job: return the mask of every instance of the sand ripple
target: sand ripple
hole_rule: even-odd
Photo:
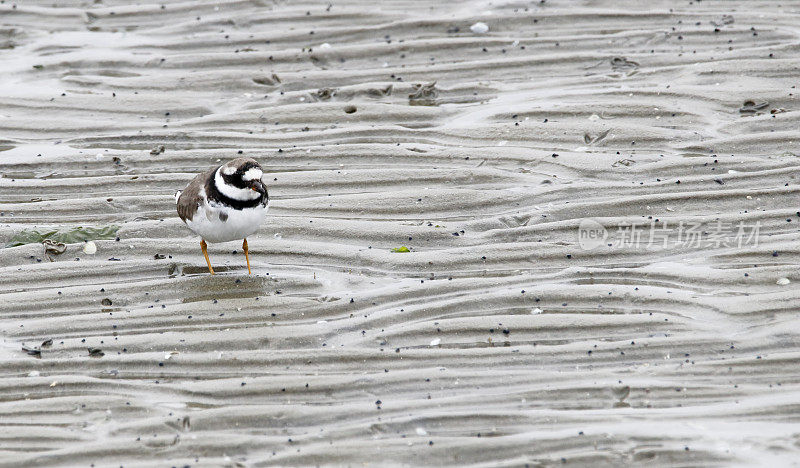
[[[797,85],[800,6],[793,2],[661,2],[501,3],[392,2],[378,7],[363,2],[311,3],[248,1],[129,4],[115,0],[60,7],[38,0],[0,3],[0,52],[4,66],[0,101],[0,240],[24,230],[117,224],[119,239],[97,240],[97,254],[87,255],[77,243],[49,259],[40,243],[0,250],[0,466],[85,465],[415,465],[504,466],[566,464],[599,466],[646,462],[672,466],[790,464],[798,459],[799,337],[797,316],[800,206]],[[236,243],[211,246],[219,276],[208,277],[198,245],[176,216],[172,195],[197,172],[241,153],[261,161],[273,200],[268,223],[249,241],[255,275],[247,277],[241,250]],[[624,226],[699,223],[707,236],[716,223],[759,225],[759,243],[743,245],[598,246],[583,250],[577,234],[589,217],[613,234]],[[487,35],[469,32],[477,20],[490,26]]]

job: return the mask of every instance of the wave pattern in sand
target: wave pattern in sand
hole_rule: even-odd
[[[464,3],[405,1],[378,6],[363,2],[188,1],[130,5],[113,0],[57,8],[51,1],[0,2],[0,173],[0,239],[8,239],[23,230],[119,225],[118,239],[98,240],[94,256],[72,243],[62,255],[45,255],[41,243],[0,250],[0,464],[8,466],[148,464],[230,466],[342,464],[516,465],[653,463],[684,466],[791,462],[798,457],[800,384],[797,303],[800,207],[797,77],[800,72],[800,4],[793,2],[641,2],[622,8],[612,1]],[[273,202],[267,223],[250,244],[255,275],[248,276],[237,243],[211,246],[218,276],[208,277],[198,243],[175,215],[173,196],[196,172],[242,153],[263,163]],[[589,217],[613,236],[636,224],[647,237],[653,227],[696,223],[707,240],[714,226],[758,226],[758,244],[601,243],[584,250],[577,235]],[[486,35],[469,31],[477,20],[490,26]]]

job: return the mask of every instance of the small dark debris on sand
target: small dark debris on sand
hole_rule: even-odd
[[[371,97],[375,97],[378,98],[388,96],[392,94],[393,89],[393,85],[389,83],[389,85],[383,88],[371,88],[366,91],[366,94]]]
[[[743,115],[755,115],[759,113],[768,107],[769,103],[765,101],[760,102],[756,103],[757,102],[750,100],[746,100],[743,104],[739,109],[739,113]]]
[[[613,70],[618,71],[630,71],[635,70],[639,68],[639,63],[631,60],[629,60],[624,57],[613,57],[610,61],[611,66]]]
[[[436,81],[426,84],[414,84],[412,88],[412,92],[409,96],[409,104],[413,106],[415,105],[422,106],[431,106],[436,105],[436,100],[440,92],[436,88]]]
[[[22,347],[22,351],[26,352],[29,355],[33,356],[37,358],[41,358],[41,351],[40,349],[27,347],[24,344]]]
[[[329,100],[336,95],[338,90],[334,88],[324,87],[326,88],[321,88],[315,93],[315,97],[319,100]]]

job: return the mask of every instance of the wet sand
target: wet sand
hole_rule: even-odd
[[[77,242],[49,259],[38,242],[0,250],[0,466],[116,466],[419,465],[512,466],[653,464],[674,466],[789,465],[800,457],[798,319],[800,244],[799,134],[800,2],[557,2],[445,3],[412,1],[311,3],[244,1],[125,5],[114,0],[54,8],[52,1],[5,1],[0,8],[0,241],[24,231],[119,225],[118,239],[97,240],[94,255]],[[175,214],[173,194],[200,171],[241,154],[261,161],[272,200],[268,221],[250,243],[254,275],[248,276],[239,243],[211,245],[210,254],[219,275],[208,276],[198,242]],[[633,224],[696,222],[707,235],[714,223],[759,225],[757,245],[598,245],[583,249],[577,234],[588,217],[614,234]],[[478,21],[490,27],[483,35],[469,30]]]

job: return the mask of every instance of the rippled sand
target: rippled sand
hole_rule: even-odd
[[[548,2],[344,2],[196,1],[125,5],[117,1],[5,1],[0,6],[0,236],[3,243],[22,230],[120,225],[119,239],[99,240],[92,256],[77,242],[49,261],[40,243],[0,249],[0,461],[3,466],[84,466],[447,465],[470,466],[611,465],[645,462],[658,465],[787,465],[798,460],[800,383],[798,130],[799,2]],[[249,239],[255,275],[248,277],[239,243],[211,245],[217,276],[208,276],[198,243],[176,216],[173,195],[198,172],[242,153],[263,163],[273,203],[260,235]],[[607,245],[629,225],[700,223],[706,236],[714,224],[760,226],[757,245]],[[588,217],[611,237],[584,250],[577,234]],[[489,25],[485,35],[469,31],[478,20]]]

